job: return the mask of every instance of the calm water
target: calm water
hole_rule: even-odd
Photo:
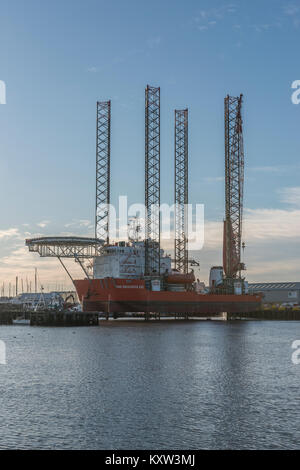
[[[300,322],[225,322],[129,323],[109,324],[100,327],[74,328],[45,328],[22,326],[0,326],[0,339],[6,341],[7,365],[0,365],[0,448],[111,449],[129,449],[266,448],[300,448],[300,366],[291,363],[291,343],[300,337]]]

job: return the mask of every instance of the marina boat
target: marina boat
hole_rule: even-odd
[[[12,320],[14,321],[12,321],[14,325],[30,325],[30,319],[26,319],[25,317],[19,317],[15,319]]]

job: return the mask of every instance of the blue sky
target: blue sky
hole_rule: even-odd
[[[17,274],[26,276],[38,265],[44,283],[63,275],[58,265],[28,254],[23,246],[26,236],[67,233],[82,235],[93,233],[95,185],[95,108],[97,100],[112,99],[112,198],[115,203],[118,194],[127,194],[130,202],[142,202],[144,197],[144,88],[147,83],[161,87],[161,167],[162,202],[173,202],[173,109],[189,107],[190,202],[205,203],[206,239],[204,250],[197,255],[203,265],[202,278],[206,279],[209,266],[220,262],[220,224],[224,211],[224,182],[223,101],[226,94],[244,94],[244,130],[246,171],[245,192],[245,239],[247,248],[245,255],[249,280],[299,280],[300,161],[300,107],[291,103],[291,83],[300,78],[298,51],[300,28],[300,3],[274,0],[250,1],[152,0],[151,4],[145,1],[57,0],[2,1],[0,21],[0,80],[6,81],[7,105],[0,105],[1,206],[0,249],[0,280],[7,282]]]

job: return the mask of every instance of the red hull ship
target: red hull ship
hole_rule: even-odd
[[[260,309],[261,296],[248,293],[248,284],[240,273],[246,268],[241,260],[241,250],[245,245],[241,244],[244,172],[244,159],[241,108],[242,104],[242,97],[225,97],[225,214],[224,227],[223,266],[211,268],[209,286],[205,287],[203,283],[195,282],[194,272],[187,273],[189,263],[188,254],[189,238],[186,214],[188,195],[188,110],[175,110],[175,267],[179,271],[172,269],[170,256],[165,255],[160,245],[160,187],[160,89],[147,86],[146,91],[145,202],[145,241],[140,241],[140,227],[137,216],[133,221],[134,236],[128,236],[129,242],[121,241],[109,245],[110,158],[110,101],[97,103],[97,163],[96,186],[96,239],[69,237],[47,237],[43,239],[26,240],[30,251],[38,251],[41,256],[57,256],[62,265],[62,257],[70,258],[74,257],[80,264],[87,278],[73,281],[84,311],[90,312],[121,313],[134,312],[178,314],[210,316],[224,312],[231,313],[246,313]],[[93,278],[91,279],[80,258],[93,258]]]
[[[260,305],[261,298],[257,295],[246,294],[238,295],[232,294],[200,293],[193,291],[179,292],[163,291],[152,291],[146,288],[145,280],[137,279],[128,279],[105,278],[101,279],[93,279],[75,280],[74,282],[83,310],[89,312],[94,311],[110,313],[138,312],[157,313],[176,313],[202,316],[218,314],[223,312],[232,313],[245,313],[257,310]]]

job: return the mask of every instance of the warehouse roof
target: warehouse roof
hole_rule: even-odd
[[[300,282],[274,282],[272,283],[255,283],[249,284],[249,288],[257,290],[300,290]]]

